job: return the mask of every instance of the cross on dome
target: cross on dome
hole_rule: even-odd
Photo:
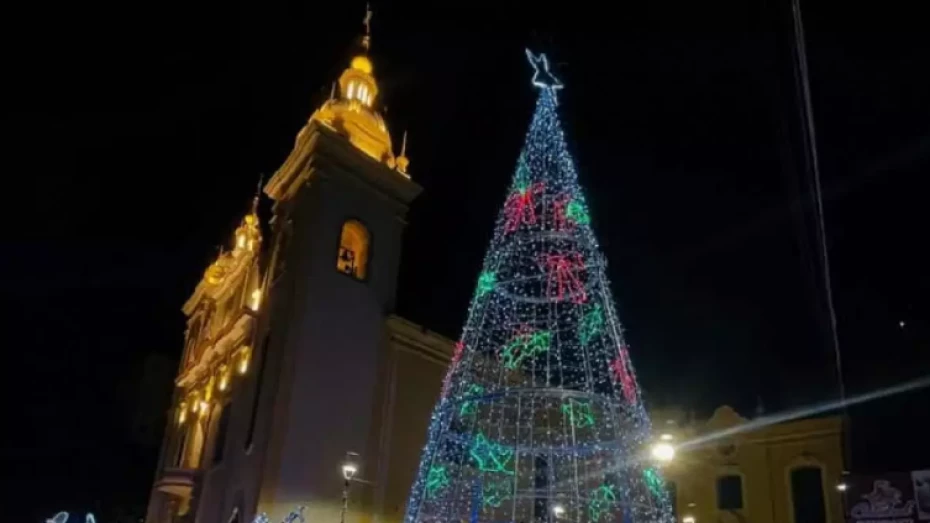
[[[529,49],[526,49],[526,55],[528,60],[534,69],[534,74],[532,80],[532,84],[541,89],[549,89],[553,97],[557,102],[557,96],[556,91],[564,87],[561,81],[551,73],[549,63],[545,54],[534,55]]]

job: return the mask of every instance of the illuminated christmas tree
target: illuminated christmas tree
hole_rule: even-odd
[[[418,474],[409,499],[406,522],[527,522],[542,521],[665,523],[674,520],[660,474],[645,457],[650,429],[605,273],[605,262],[591,228],[588,208],[557,115],[557,91],[563,85],[549,73],[546,58],[526,52],[536,71],[532,83],[540,89],[536,110],[469,309],[467,321],[455,351],[430,427]]]

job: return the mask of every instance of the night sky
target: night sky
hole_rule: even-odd
[[[547,52],[566,87],[560,94],[563,124],[584,185],[648,406],[678,405],[705,416],[724,402],[750,417],[760,403],[770,413],[837,397],[835,370],[803,150],[792,66],[789,4],[783,0],[744,2],[644,2],[602,7],[586,2],[508,4],[501,2],[376,3],[372,55],[395,142],[407,128],[412,177],[426,189],[409,213],[397,313],[454,339],[457,335],[532,112],[534,97],[524,46]],[[107,523],[122,512],[140,515],[148,494],[184,327],[181,306],[247,209],[260,174],[272,175],[291,149],[295,135],[346,65],[365,10],[361,2],[141,3],[105,2],[34,5],[9,14],[6,114],[12,117],[4,170],[7,185],[2,267],[5,320],[6,423],[3,474],[17,481],[14,521],[36,521],[60,508],[99,511]],[[834,296],[849,394],[881,388],[930,373],[927,178],[930,174],[930,42],[916,5],[804,2]],[[854,470],[906,470],[930,467],[930,393],[926,389],[853,409]]]

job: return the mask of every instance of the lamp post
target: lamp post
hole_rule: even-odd
[[[347,452],[344,460],[341,466],[341,470],[345,481],[344,483],[340,523],[345,523],[345,519],[348,506],[348,498],[350,485],[352,480],[358,471],[358,462],[359,454],[352,452]]]

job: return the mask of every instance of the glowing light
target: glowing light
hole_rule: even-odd
[[[478,466],[482,471],[495,472],[501,472],[509,474],[514,474],[510,467],[510,462],[513,457],[513,451],[491,442],[483,434],[479,433],[475,439],[470,450],[470,454]]]
[[[836,485],[836,487],[837,491],[844,492],[847,490],[848,486],[846,483],[840,483]]]
[[[611,369],[616,379],[620,383],[625,398],[631,403],[635,403],[637,399],[637,389],[634,378],[628,368],[628,352],[625,346],[621,346],[619,350],[616,358],[611,365]]]
[[[652,521],[668,523],[675,519],[658,471],[645,472],[655,464],[642,458],[645,442],[654,442],[634,371],[606,274],[606,263],[591,227],[587,204],[556,111],[555,91],[561,84],[545,75],[547,65],[541,57],[529,56],[538,68],[533,82],[540,86],[538,103],[482,265],[468,313],[428,429],[427,440],[408,502],[404,523],[504,521],[534,521],[563,515],[562,521],[645,523]]]
[[[292,523],[298,520],[302,523],[305,523],[305,519],[303,513],[306,507],[304,506],[298,506],[296,510],[291,511],[282,521],[282,523]]]
[[[568,254],[547,254],[544,259],[547,275],[547,295],[554,300],[560,301],[566,298],[570,298],[576,303],[584,303],[588,298],[579,272],[584,271],[584,263],[580,254],[576,252]]]
[[[359,455],[353,452],[348,452],[341,466],[341,471],[343,476],[346,481],[351,481],[357,473],[359,467],[357,461]]]
[[[595,418],[590,403],[586,401],[581,401],[570,399],[567,403],[563,404],[561,408],[563,414],[568,419],[568,423],[576,428],[594,427],[595,423]]]
[[[668,462],[674,459],[676,452],[675,448],[670,444],[662,442],[652,446],[651,453],[654,459],[661,462]]]
[[[217,387],[220,391],[224,391],[228,388],[229,382],[229,372],[226,366],[221,366],[219,373],[219,378]]]
[[[584,313],[578,332],[579,340],[582,346],[586,346],[593,339],[600,335],[604,322],[603,312],[599,304],[596,304]]]
[[[682,523],[695,523],[696,521],[695,517],[691,516],[684,516],[682,519]]]
[[[906,322],[902,320],[898,322],[899,328],[904,328],[906,326]]]
[[[590,222],[590,217],[583,203],[573,199],[566,207],[565,213],[565,217],[576,224],[588,225]]]
[[[250,353],[251,351],[249,347],[243,347],[240,351],[238,358],[237,371],[239,375],[243,375],[247,372],[249,367]]]
[[[185,403],[181,403],[179,408],[177,421],[179,425],[184,423],[187,418],[187,407]]]
[[[532,80],[532,84],[539,88],[550,92],[554,102],[557,102],[556,91],[564,87],[560,80],[551,73],[549,63],[545,54],[534,55],[529,49],[526,49],[526,55],[530,63],[534,69],[534,74]]]
[[[492,272],[487,271],[480,274],[478,282],[477,293],[479,297],[484,295],[494,290],[496,283],[496,275]]]
[[[66,523],[69,519],[69,513],[64,511],[58,513],[50,519],[46,519],[46,523]],[[87,513],[85,517],[85,523],[95,523],[95,516],[91,513]]]
[[[472,398],[462,402],[459,412],[461,417],[465,417],[470,416],[476,413],[478,404],[476,397],[481,395],[485,392],[482,386],[475,384],[471,384],[467,390],[465,396]]]
[[[665,493],[664,486],[664,481],[655,468],[649,468],[644,470],[643,474],[645,482],[654,495],[659,496],[663,495]]]
[[[501,358],[504,363],[505,367],[512,370],[515,369],[525,360],[541,353],[548,351],[551,341],[551,334],[547,331],[539,331],[518,334],[503,350],[501,354]]]
[[[511,498],[513,487],[513,483],[511,479],[503,479],[491,480],[484,483],[482,490],[482,496],[484,505],[496,508],[501,506],[504,501]]]
[[[366,57],[361,55],[354,57],[350,63],[350,68],[358,70],[367,74],[371,74],[373,70],[372,62]]]
[[[427,496],[432,497],[439,491],[449,485],[450,480],[445,466],[435,466],[430,469],[427,479],[426,488]]]
[[[613,486],[604,484],[600,486],[590,493],[589,499],[590,499],[588,508],[589,512],[590,520],[595,522],[600,521],[601,517],[611,512],[617,501],[616,495],[614,492]]]
[[[553,505],[552,510],[553,516],[556,518],[560,518],[565,515],[566,511],[565,507],[564,506],[560,504],[555,504],[557,505]]]
[[[260,288],[258,288],[253,290],[250,296],[250,308],[254,311],[258,311],[261,301],[262,296],[262,292]]]
[[[666,433],[665,433],[660,436],[660,440],[663,441],[670,441],[674,440],[674,436],[670,434]]]

